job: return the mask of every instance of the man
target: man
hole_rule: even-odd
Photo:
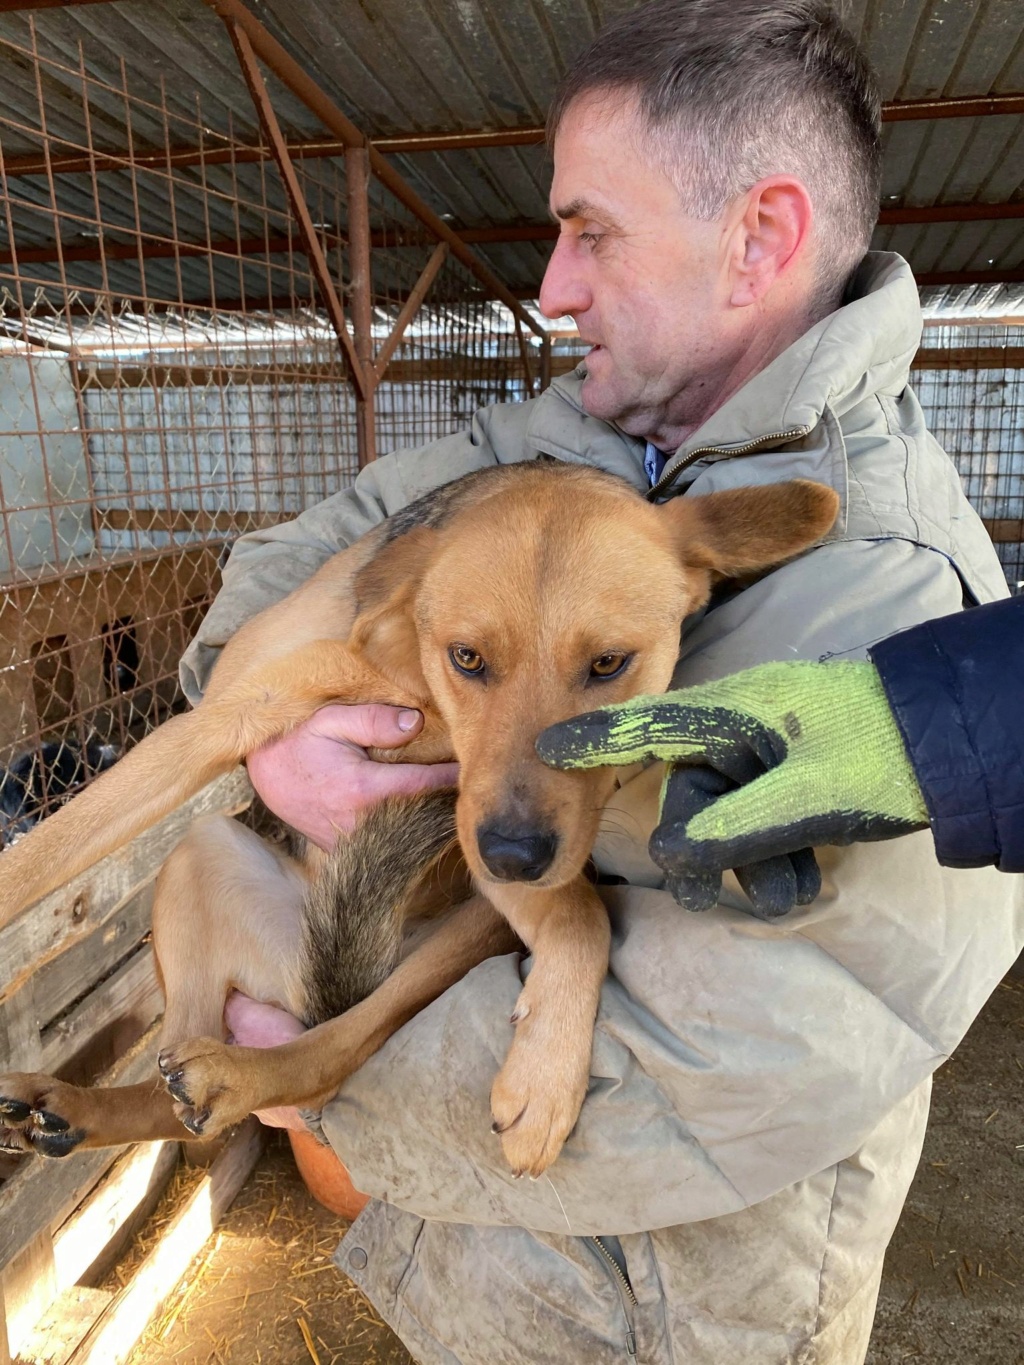
[[[594,857],[605,874],[614,945],[595,1033],[591,1090],[567,1148],[542,1182],[512,1182],[489,1126],[488,1095],[525,968],[515,956],[488,961],[410,1023],[325,1108],[322,1128],[360,1187],[375,1197],[344,1240],[337,1258],[424,1365],[644,1361],[644,1365],[863,1360],[884,1252],[920,1155],[932,1071],[952,1049],[1015,954],[1021,932],[1019,880],[986,871],[951,873],[937,866],[927,834],[823,856],[825,893],[782,930],[750,918],[732,884],[709,915],[683,916],[646,851],[658,814],[659,768],[624,772]],[[903,626],[1005,593],[997,559],[905,383],[921,328],[916,289],[905,263],[892,256],[865,257],[879,196],[878,96],[862,58],[823,0],[664,0],[610,24],[572,66],[554,103],[552,209],[562,226],[540,296],[547,315],[572,314],[592,349],[584,367],[530,403],[484,410],[467,433],[380,460],[346,490],[286,526],[241,540],[226,570],[225,586],[183,664],[185,688],[196,701],[220,646],[241,621],[303,580],[332,552],[427,490],[477,468],[544,455],[603,467],[660,498],[799,477],[822,479],[841,494],[841,515],[826,545],[749,586],[731,585],[684,634],[676,683],[687,686],[771,659],[859,658],[873,641]],[[382,791],[451,776],[368,765],[361,745],[402,742],[417,719],[381,709],[326,709],[307,727],[249,760],[253,781],[272,809],[325,845]]]

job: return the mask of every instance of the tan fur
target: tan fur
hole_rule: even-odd
[[[542,728],[594,707],[665,690],[675,665],[681,619],[706,601],[715,577],[769,568],[816,542],[833,524],[838,499],[829,489],[805,481],[651,505],[618,481],[591,469],[537,463],[502,468],[461,481],[399,534],[388,523],[331,561],[301,589],[242,628],[222,654],[205,699],[193,714],[173,719],[0,859],[0,904],[4,921],[166,813],[204,783],[329,701],[411,704],[425,712],[424,730],[411,745],[378,757],[419,762],[457,758],[462,768],[456,821],[461,849],[479,894],[453,911],[368,999],[294,1043],[267,1051],[223,1046],[220,1016],[230,985],[295,1009],[296,918],[304,872],[256,849],[252,835],[202,825],[172,857],[163,875],[155,932],[168,990],[167,1050],[161,1066],[185,1102],[176,1111],[191,1122],[208,1110],[203,1132],[213,1132],[256,1108],[321,1100],[406,1020],[478,962],[511,942],[507,926],[532,950],[535,960],[515,1013],[516,1038],[491,1092],[495,1121],[512,1170],[539,1174],[558,1154],[578,1115],[587,1084],[594,1016],[607,964],[609,924],[599,898],[581,877],[614,776],[611,771],[558,772],[541,764],[533,745]],[[558,846],[549,867],[532,882],[496,880],[479,851],[479,832],[491,827],[550,831]],[[453,645],[469,646],[486,660],[486,676],[466,678],[451,665]],[[590,673],[592,661],[610,652],[632,657],[621,677],[598,681]],[[38,1098],[48,1077],[0,1080],[0,1093]],[[173,1126],[163,1099],[147,1124]],[[271,946],[256,928],[265,915],[274,929]],[[73,1095],[59,1099],[75,1125]],[[231,962],[230,979],[211,964]]]

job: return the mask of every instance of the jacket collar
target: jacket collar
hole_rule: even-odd
[[[908,264],[896,253],[869,252],[853,277],[848,302],[813,327],[726,402],[671,456],[656,491],[668,485],[682,468],[705,455],[717,457],[748,453],[801,439],[821,423],[828,412],[837,419],[871,394],[899,394],[908,382],[910,364],[920,342],[922,323],[917,287]],[[645,444],[586,414],[579,398],[586,367],[555,380],[535,406],[528,428],[528,439],[537,448],[564,459],[596,463],[644,488],[643,459]],[[579,414],[575,421],[564,422],[566,402]]]

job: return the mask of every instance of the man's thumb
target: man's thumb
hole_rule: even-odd
[[[410,741],[422,729],[423,717],[418,710],[380,704],[350,705],[332,704],[319,709],[313,720],[313,729],[322,737],[362,747],[398,747]]]

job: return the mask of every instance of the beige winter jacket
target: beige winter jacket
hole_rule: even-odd
[[[920,1156],[932,1072],[950,1053],[1024,942],[1022,878],[938,867],[929,834],[820,852],[825,888],[816,903],[769,927],[739,911],[743,893],[729,880],[719,908],[701,917],[684,914],[665,891],[645,848],[656,817],[658,769],[624,772],[596,852],[599,865],[630,883],[606,891],[615,939],[595,1037],[591,1086],[578,1126],[548,1179],[512,1182],[488,1126],[488,1088],[512,1037],[508,1020],[525,968],[515,956],[489,960],[408,1025],[346,1085],[324,1114],[324,1129],[360,1187],[376,1197],[339,1247],[338,1264],[359,1283],[423,1365],[590,1365],[637,1360],[646,1365],[859,1365],[866,1351],[883,1255]],[[655,497],[808,476],[831,484],[843,499],[839,522],[825,545],[717,604],[684,634],[676,683],[704,681],[768,659],[862,657],[870,643],[921,620],[1006,594],[998,562],[948,460],[927,433],[906,379],[921,327],[916,287],[900,258],[875,254],[864,262],[853,301],[812,329],[716,413],[669,462]],[[285,526],[241,540],[230,560],[223,590],[182,665],[186,691],[196,700],[219,647],[240,622],[302,581],[330,554],[427,489],[483,466],[546,455],[601,466],[644,488],[643,446],[581,411],[578,374],[558,382],[537,401],[482,411],[468,433],[379,460],[349,489]]]

